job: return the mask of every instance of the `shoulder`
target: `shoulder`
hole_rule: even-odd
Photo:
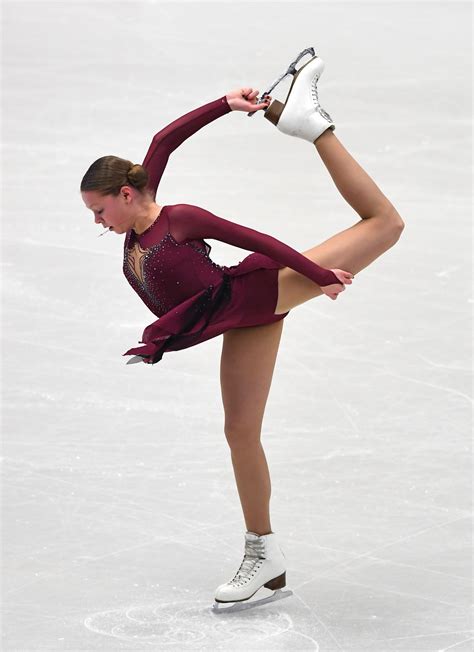
[[[201,208],[195,205],[184,203],[178,203],[180,204],[167,205],[167,213],[170,218],[175,221],[184,221],[192,219],[196,219],[196,217],[201,216],[205,211]]]
[[[200,238],[206,223],[203,217],[204,210],[192,204],[181,203],[167,206],[167,213],[169,229],[176,241],[181,242],[187,239],[191,239]]]
[[[178,203],[180,204],[167,205],[167,209],[169,213],[177,214],[181,214],[193,209],[200,209],[197,206],[185,203]]]

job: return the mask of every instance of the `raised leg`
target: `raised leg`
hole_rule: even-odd
[[[274,323],[255,327],[233,329],[224,333],[221,360],[220,375],[223,405],[225,412],[225,435],[231,451],[231,456],[234,472],[247,530],[263,535],[271,532],[269,506],[271,491],[270,477],[265,455],[260,439],[264,412],[269,392],[283,326],[283,320]]]
[[[386,212],[388,207],[395,209],[391,203],[367,173],[345,148],[332,130],[328,129],[314,142],[316,149],[340,193],[350,206],[364,219]]]
[[[326,130],[315,142],[316,148],[342,196],[362,218],[359,222],[323,242],[301,253],[325,268],[337,268],[357,274],[397,242],[404,228],[404,222],[392,204],[363,169],[349,153],[331,130]],[[323,294],[319,286],[306,277],[287,267],[278,271],[278,301],[274,314],[281,314],[310,299]]]

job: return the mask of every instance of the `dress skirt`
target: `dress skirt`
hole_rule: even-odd
[[[165,352],[185,349],[217,336],[231,329],[269,324],[285,318],[290,311],[278,315],[274,314],[278,299],[278,270],[286,266],[261,253],[251,253],[238,264],[230,267],[222,266],[223,274],[218,283],[209,286],[180,304],[146,327],[141,340],[144,346],[131,349],[122,355],[136,355],[126,363],[143,362],[154,364],[161,360]]]

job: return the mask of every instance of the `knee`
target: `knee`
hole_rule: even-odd
[[[388,211],[385,217],[390,245],[393,246],[399,239],[405,227],[405,223],[400,215],[396,209],[392,205]]]
[[[261,427],[251,424],[246,423],[239,421],[241,422],[231,424],[226,423],[224,427],[224,431],[227,442],[231,450],[248,449],[260,443],[261,431]]]

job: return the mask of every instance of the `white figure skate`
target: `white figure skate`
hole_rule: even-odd
[[[276,540],[275,532],[263,536],[252,532],[245,532],[245,551],[244,558],[237,572],[232,580],[219,586],[216,591],[213,611],[218,613],[232,611],[238,611],[254,607],[268,602],[272,602],[293,595],[292,591],[280,591],[286,584],[286,566],[285,557]],[[246,602],[263,586],[276,592],[268,597],[250,602]],[[230,606],[220,607],[221,603],[235,603]]]
[[[318,96],[317,83],[325,67],[324,61],[315,54],[314,47],[304,49],[282,75],[256,101],[261,102],[288,74],[295,75],[284,104],[275,99],[264,112],[265,117],[269,120],[283,133],[306,140],[312,143],[327,129],[335,130],[335,126],[330,115],[321,107]],[[306,54],[313,55],[311,59],[297,70],[295,64]],[[251,116],[257,112],[252,112],[247,115]]]

